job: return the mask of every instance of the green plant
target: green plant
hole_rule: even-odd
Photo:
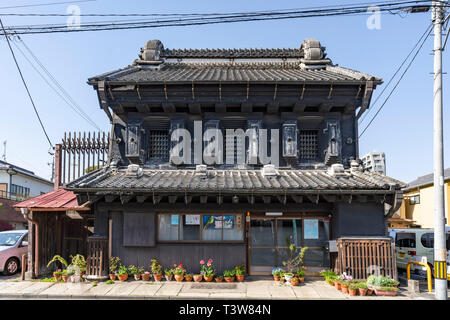
[[[338,277],[338,274],[332,270],[323,270],[320,272],[320,276],[324,277],[324,279],[329,278]]]
[[[133,265],[131,265],[128,267],[129,273],[133,274],[131,275],[142,274],[144,270],[144,268],[142,267],[137,267]]]
[[[77,268],[73,268],[80,274],[85,272],[86,270],[86,266],[87,264],[85,259],[83,255],[79,254],[74,255],[76,256],[70,256],[71,258],[71,265],[76,267]]]
[[[62,271],[62,276],[70,276],[74,274],[74,273],[73,271],[69,269],[66,269]]]
[[[124,275],[129,273],[129,271],[127,267],[123,265],[121,265],[118,270],[117,274],[120,275]]]
[[[361,289],[367,289],[367,283],[363,282],[361,282],[357,284],[357,287]]]
[[[176,275],[184,275],[186,273],[186,269],[183,268],[183,263],[180,262],[179,265],[174,264],[173,274],[174,273]]]
[[[350,283],[348,287],[349,287],[349,290],[357,290],[358,288],[358,284],[354,283]]]
[[[229,270],[225,270],[223,274],[224,277],[234,277],[235,275],[235,270],[233,269]]]
[[[399,289],[395,287],[385,286],[387,287],[381,287],[380,290],[391,291],[398,291]]]
[[[187,273],[186,275],[185,273],[185,278],[192,278],[193,276],[193,274]]]
[[[367,279],[367,284],[370,285],[380,287],[393,287],[398,286],[399,282],[395,280],[379,275],[381,276],[370,275]]]
[[[121,261],[119,257],[115,257],[111,256],[109,260],[110,272],[113,274],[115,274],[118,270],[121,265]]]
[[[292,242],[293,238],[292,235],[287,237],[286,238],[286,243],[288,248],[287,251],[287,260],[282,262],[283,266],[287,267],[287,272],[292,273],[297,269],[302,266],[303,262],[303,259],[305,254],[308,249],[307,247],[298,247],[293,243]]]
[[[54,274],[56,276],[62,276],[63,275],[63,271],[57,270],[59,271],[55,271]]]
[[[174,274],[174,273],[173,269],[166,269],[165,271],[165,275],[170,276]]]
[[[52,278],[44,278],[39,280],[39,282],[54,282],[56,281],[54,277],[50,277]]]
[[[293,276],[294,274],[290,272],[288,272],[283,274],[286,276]]]
[[[223,279],[223,276],[222,276],[218,275],[220,276],[215,276],[215,278],[221,280],[219,279]]]
[[[207,277],[214,276],[215,274],[215,270],[212,259],[209,259],[206,264],[203,259],[200,262],[201,266],[201,270],[200,274],[201,274]]]
[[[112,280],[107,280],[106,283],[106,284],[110,285],[108,284],[114,284],[114,281]]]
[[[153,274],[162,274],[163,268],[162,266],[157,259],[153,258],[152,260],[151,258],[151,264],[150,268]]]
[[[245,264],[241,263],[243,264],[236,265],[234,269],[235,270],[235,274],[239,276],[241,276],[245,274]]]
[[[55,255],[52,259],[52,260],[49,261],[47,265],[47,269],[52,263],[58,262],[62,265],[66,267],[66,268],[68,267],[68,263],[67,262],[64,258],[59,255]]]
[[[296,272],[296,276],[299,278],[304,278],[305,274],[305,270],[301,269],[298,269]]]

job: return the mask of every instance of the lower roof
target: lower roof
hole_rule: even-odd
[[[81,177],[67,185],[66,189],[74,191],[93,191],[149,192],[197,193],[201,192],[246,193],[287,193],[329,192],[333,193],[346,192],[364,192],[373,193],[399,190],[406,185],[401,182],[389,177],[373,172],[351,172],[347,170],[339,174],[333,174],[325,170],[300,170],[278,169],[276,175],[264,175],[262,170],[207,170],[206,174],[202,174],[193,169],[173,170],[160,170],[139,168],[138,172],[131,173],[127,168],[118,168],[105,167]]]
[[[53,211],[60,211],[75,210],[79,211],[86,210],[90,210],[88,207],[80,206],[78,204],[76,196],[72,191],[68,191],[63,189],[58,189],[26,200],[22,202],[15,204],[14,207],[18,209],[21,208],[27,208],[32,211],[46,211],[44,210]]]

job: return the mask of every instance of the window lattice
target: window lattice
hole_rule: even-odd
[[[305,159],[317,159],[318,157],[318,131],[316,130],[301,130],[300,133],[300,158]]]
[[[151,130],[150,133],[150,155],[149,153],[150,158],[155,158],[168,159],[169,157],[169,135],[168,131],[164,130]]]

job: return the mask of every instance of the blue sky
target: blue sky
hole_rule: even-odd
[[[408,15],[381,15],[381,29],[369,30],[366,26],[367,15],[316,18],[168,28],[59,34],[23,35],[22,39],[53,75],[99,126],[102,130],[109,131],[109,123],[105,114],[100,110],[95,92],[86,82],[89,77],[131,64],[146,41],[152,39],[160,39],[166,48],[274,48],[299,47],[303,40],[311,37],[319,39],[334,63],[381,77],[386,82],[375,91],[375,98],[430,23],[430,12]],[[360,155],[373,151],[382,151],[386,153],[388,175],[406,182],[433,171],[433,77],[432,37],[430,37],[411,68],[380,114],[360,140]],[[52,161],[48,153],[49,146],[41,130],[4,39],[0,43],[0,67],[2,71],[0,79],[0,157],[3,153],[3,141],[7,139],[7,161],[25,167],[46,178],[50,178],[51,172],[48,163]],[[338,1],[290,1],[286,0],[270,1],[140,1],[136,0],[118,1],[97,0],[92,2],[76,3],[83,13],[189,13],[234,12],[277,9],[300,8],[315,6],[336,5]],[[44,124],[53,143],[59,143],[65,131],[94,131],[95,129],[67,106],[42,80],[18,51],[15,52]],[[450,140],[448,136],[448,124],[450,120],[448,109],[447,75],[444,75],[444,133],[445,167],[450,167]],[[66,17],[44,18],[3,17],[4,26],[22,24],[65,23]],[[69,4],[52,6],[12,9],[0,9],[0,12],[55,13],[65,13]],[[0,7],[51,2],[57,1],[10,1],[0,0]],[[450,60],[448,50],[443,54],[444,72]],[[91,21],[95,18],[82,17],[82,22]],[[353,3],[364,2],[347,0],[342,3]],[[383,98],[373,107],[378,108]]]

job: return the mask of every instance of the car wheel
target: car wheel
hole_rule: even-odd
[[[18,272],[18,271],[20,267],[20,263],[18,259],[14,258],[9,258],[11,259],[8,259],[5,265],[4,272],[5,275],[13,275]]]

